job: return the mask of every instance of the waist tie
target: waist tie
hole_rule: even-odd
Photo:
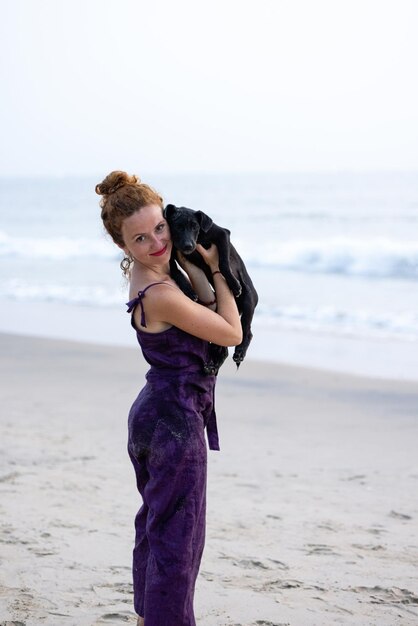
[[[170,368],[158,367],[152,366],[146,374],[146,380],[150,382],[160,379],[179,380],[188,380],[190,376],[195,378],[192,382],[201,383],[206,392],[211,392],[212,396],[211,410],[209,415],[205,422],[205,426],[209,449],[220,451],[216,412],[214,407],[215,403],[215,388],[216,376],[212,376],[202,375],[200,370],[194,368],[177,370]],[[204,387],[209,381],[213,383],[209,389]],[[198,375],[198,380],[195,379]]]
[[[219,439],[216,414],[214,406],[206,424],[206,432],[209,448],[210,450],[214,450],[219,451],[220,449],[219,443]]]

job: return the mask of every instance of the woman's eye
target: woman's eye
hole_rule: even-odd
[[[165,224],[163,223],[159,224],[157,227],[157,231],[159,231],[159,232],[163,230],[165,226]]]
[[[144,236],[138,236],[136,240],[137,242],[141,242],[144,241],[145,237],[144,239]]]

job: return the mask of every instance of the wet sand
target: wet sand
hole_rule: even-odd
[[[209,452],[208,518],[206,546],[196,593],[196,615],[198,626],[325,626],[337,624],[389,626],[418,624],[418,383],[363,378],[281,365],[246,361],[237,374],[231,360],[221,369],[217,391],[217,410],[222,452]],[[92,626],[107,624],[135,623],[130,570],[134,515],[140,503],[126,449],[126,420],[129,407],[143,383],[146,367],[139,350],[0,334],[1,421],[0,434],[0,624]]]

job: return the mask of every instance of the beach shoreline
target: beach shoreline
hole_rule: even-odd
[[[313,369],[369,378],[418,382],[418,363],[416,341],[343,335],[285,327],[264,325],[261,320],[255,319],[253,323],[253,339],[248,350],[246,361],[268,362],[274,365]],[[136,338],[127,316],[122,292],[120,307],[100,307],[64,304],[56,302],[30,302],[30,317],[26,306],[21,300],[7,300],[7,304],[0,308],[0,333],[67,341],[72,341],[124,348],[136,348]]]
[[[199,626],[252,626],[258,624],[305,626],[344,624],[387,626],[418,623],[417,536],[418,503],[412,497],[418,486],[417,435],[418,382],[369,378],[247,359],[237,373],[230,358],[219,374],[216,403],[222,452],[209,453],[207,541],[196,593],[196,615]],[[1,434],[0,623],[93,626],[134,622],[130,568],[134,517],[140,503],[126,449],[126,421],[129,408],[142,386],[147,366],[139,349],[0,333],[2,405]]]

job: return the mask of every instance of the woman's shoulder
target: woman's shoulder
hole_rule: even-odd
[[[167,281],[156,281],[148,284],[142,283],[134,285],[130,291],[130,299],[128,303],[128,312],[133,313],[133,319],[136,329],[142,330],[147,329],[147,333],[159,333],[168,329],[171,325],[162,319],[161,311],[164,311],[168,307],[172,306],[173,300],[173,296],[176,297],[174,286]]]
[[[174,281],[166,280],[162,280],[160,281],[143,281],[130,284],[129,293],[129,299],[131,300],[137,297],[141,297],[150,290],[155,293],[161,293],[164,289],[167,286],[179,289],[178,288]]]

